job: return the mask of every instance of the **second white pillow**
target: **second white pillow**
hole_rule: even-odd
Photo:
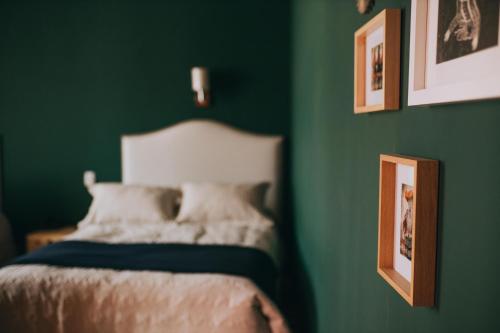
[[[213,221],[236,220],[254,221],[264,219],[263,213],[264,209],[264,200],[268,185],[264,183],[254,184],[228,184],[206,183],[185,183],[181,186],[182,194],[182,202],[179,214],[176,220],[180,222],[208,222]]]

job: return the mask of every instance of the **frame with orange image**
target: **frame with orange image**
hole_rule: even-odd
[[[435,160],[399,155],[380,155],[379,219],[377,273],[412,306],[433,306],[435,301],[436,242],[439,161]]]

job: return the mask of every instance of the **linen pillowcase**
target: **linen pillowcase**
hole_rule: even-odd
[[[162,223],[175,218],[176,208],[180,194],[178,190],[164,187],[157,187],[134,185],[125,185],[117,183],[98,183],[90,187],[89,190],[93,197],[93,201],[89,210],[88,219],[95,223],[118,222],[143,223]]]
[[[269,186],[265,183],[253,184],[188,183],[185,183],[181,186],[182,196],[182,202],[179,213],[176,220],[179,222],[199,222],[222,221],[234,220],[255,221],[265,219],[263,214],[264,210],[264,203],[265,195]]]

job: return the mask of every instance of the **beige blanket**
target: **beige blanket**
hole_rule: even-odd
[[[10,266],[0,270],[0,332],[69,332],[74,333],[83,332],[120,333],[127,332],[218,333],[284,333],[289,331],[280,313],[269,299],[249,279],[215,274],[175,274],[159,272],[147,272],[117,271],[101,269],[59,268],[38,265]]]

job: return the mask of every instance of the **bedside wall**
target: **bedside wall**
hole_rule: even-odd
[[[239,0],[127,1],[72,1],[5,1],[0,4],[0,130],[3,135],[5,156],[5,210],[12,223],[20,247],[27,231],[76,223],[86,212],[90,198],[82,184],[82,172],[87,169],[96,170],[98,180],[115,181],[120,180],[120,134],[154,130],[190,118],[212,118],[251,131],[288,135],[290,125],[289,98],[289,1],[256,0],[251,3]],[[206,65],[212,70],[212,81],[215,103],[210,109],[202,110],[194,108],[190,83],[190,67],[194,65]]]
[[[354,1],[336,0],[294,0],[293,5],[292,36],[293,54],[292,77],[293,83],[292,96],[293,183],[298,250],[297,257],[303,263],[301,279],[307,311],[300,316],[309,319],[309,325],[303,332],[338,333],[378,333],[499,332],[500,286],[497,281],[500,274],[500,252],[498,246],[500,239],[500,192],[496,190],[500,182],[500,101],[492,101],[425,107],[407,107],[408,53],[410,26],[410,0],[377,0],[374,11],[368,16],[358,14]],[[379,153],[399,153],[441,160],[438,233],[437,304],[435,308],[412,308],[376,273]],[[361,115],[353,115],[353,32],[386,7],[403,8],[402,33],[402,107],[401,111]]]

